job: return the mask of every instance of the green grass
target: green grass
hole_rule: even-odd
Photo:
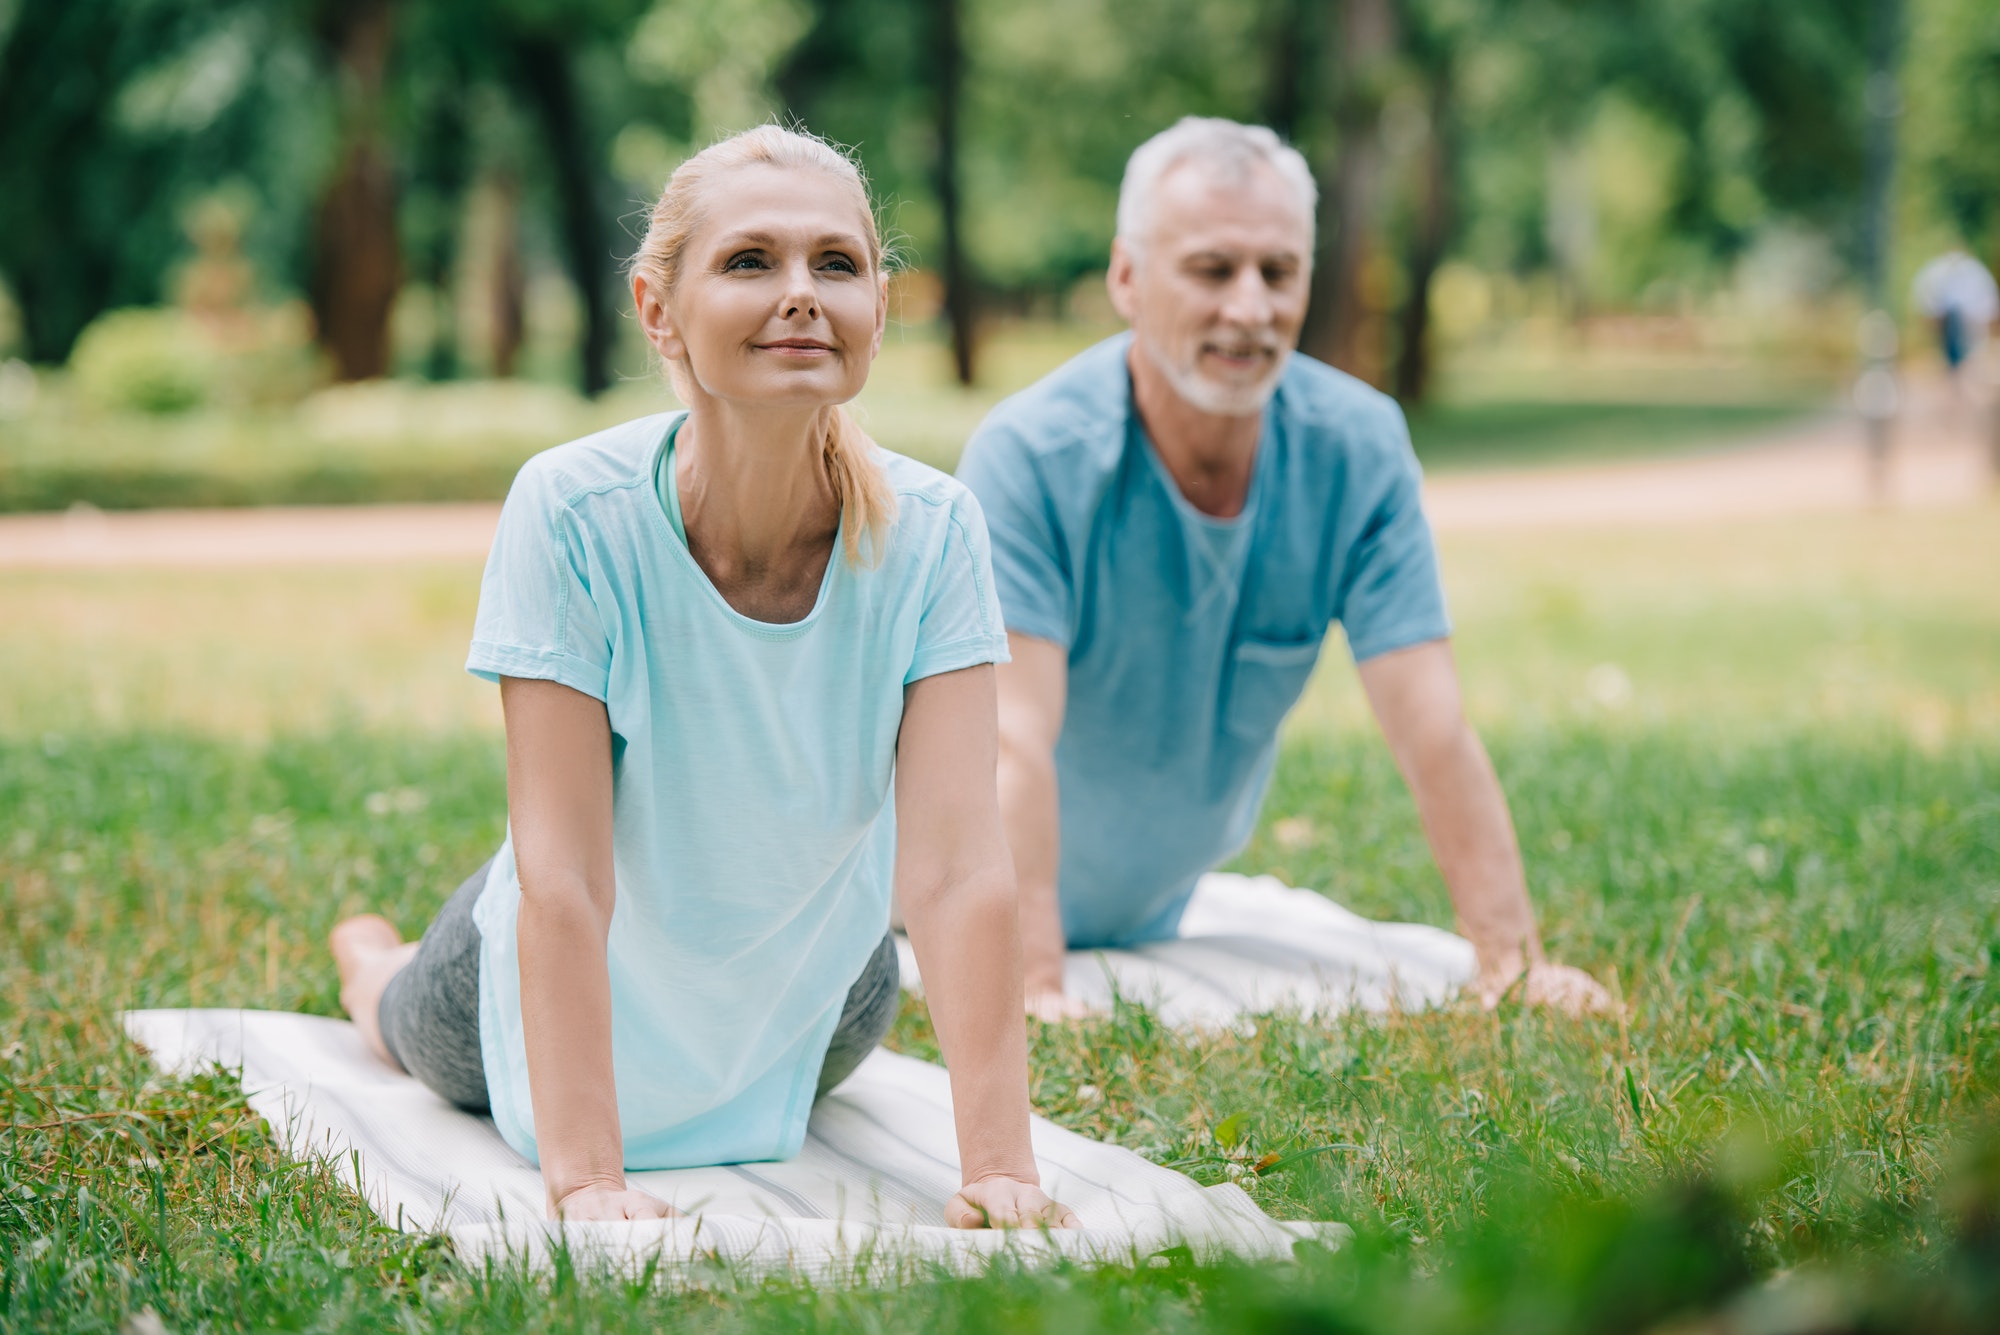
[[[1177,1036],[1137,1009],[1034,1037],[1035,1100],[1045,1115],[1211,1181],[1238,1180],[1274,1215],[1350,1222],[1357,1244],[1282,1267],[1148,1267],[918,1284],[886,1294],[751,1284],[676,1296],[572,1274],[547,1282],[460,1266],[437,1240],[386,1232],[322,1170],[284,1162],[227,1079],[163,1080],[116,1033],[122,1005],[244,1005],[336,1010],[323,933],[340,914],[373,907],[414,928],[499,837],[505,783],[486,689],[455,675],[477,573],[471,568],[154,576],[18,575],[1,587],[0,768],[0,1301],[0,1328],[108,1329],[149,1306],[172,1328],[878,1330],[1990,1330],[2000,1290],[2000,640],[2000,528],[1992,511],[1790,522],[1753,529],[1459,538],[1445,552],[1473,708],[1510,790],[1550,949],[1601,974],[1625,1001],[1622,1015],[1576,1023],[1512,1006],[1314,1023],[1273,1016],[1246,1033]],[[1327,889],[1363,913],[1448,923],[1450,912],[1410,807],[1340,663],[1330,662],[1292,723],[1262,826],[1237,865]],[[908,1003],[893,1041],[906,1052],[935,1051],[922,1007]],[[1260,1159],[1317,1150],[1260,1175]]]
[[[1429,405],[1412,415],[1410,426],[1414,446],[1427,469],[1452,470],[1593,461],[1727,447],[1799,421],[1811,405],[1806,402],[1715,404],[1636,401],[1584,402],[1553,400],[1511,402],[1490,400]]]
[[[107,509],[499,499],[526,458],[551,445],[673,404],[669,391],[651,375],[627,380],[594,404],[552,385],[523,382],[382,382],[324,390],[301,403],[199,408],[159,416],[97,405],[59,376],[50,378],[26,416],[0,422],[0,512],[60,510],[81,501]],[[1411,431],[1426,465],[1449,469],[1619,457],[1735,444],[1810,413],[1825,401],[1820,389],[1789,381],[1765,388],[1741,369],[1699,377],[1607,375],[1582,368],[1481,372],[1476,364],[1446,383],[1442,399],[1416,415]],[[1006,394],[1028,385],[1107,331],[1095,328],[1025,324],[997,329],[983,347],[981,383],[968,391],[951,381],[946,351],[925,335],[904,332],[891,339],[859,404],[865,422],[882,444],[949,470],[985,413]]]

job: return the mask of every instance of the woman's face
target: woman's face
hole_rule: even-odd
[[[877,272],[862,212],[851,184],[826,171],[754,165],[727,172],[709,185],[702,222],[686,244],[678,284],[670,294],[652,290],[643,276],[634,276],[634,296],[646,333],[664,359],[683,365],[695,395],[759,406],[817,407],[849,401],[861,391],[882,338],[887,307],[885,274]]]

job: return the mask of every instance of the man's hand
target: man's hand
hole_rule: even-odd
[[[1052,1200],[1038,1186],[1007,1177],[991,1177],[966,1184],[945,1206],[945,1218],[949,1226],[960,1229],[1039,1227],[1059,1229],[1079,1229],[1082,1225],[1073,1210]]]
[[[592,1183],[572,1190],[556,1203],[554,1217],[569,1221],[639,1220],[667,1218],[679,1214],[673,1207],[647,1192],[616,1185]]]
[[[1537,961],[1529,966],[1524,976],[1517,970],[1510,972],[1482,972],[1475,984],[1483,1007],[1494,1010],[1510,992],[1518,988],[1520,999],[1527,1005],[1552,1007],[1572,1016],[1615,1011],[1616,1004],[1610,993],[1588,973],[1578,968],[1547,961]]]

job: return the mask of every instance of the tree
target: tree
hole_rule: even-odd
[[[294,236],[309,205],[298,154],[271,152],[271,145],[293,146],[317,111],[314,88],[297,86],[305,54],[280,15],[242,0],[102,0],[93,4],[27,3],[0,17],[0,265],[21,309],[29,358],[60,363],[88,322],[110,307],[159,301],[167,272],[184,247],[180,213],[197,194],[231,172],[253,171],[263,206],[256,244]],[[261,257],[282,264],[291,258],[286,242]]]
[[[956,377],[961,385],[973,384],[976,289],[965,249],[959,179],[960,117],[963,77],[963,52],[959,15],[959,0],[933,0],[933,71],[938,107],[935,187],[939,207],[943,261],[943,304],[948,327]]]
[[[1984,252],[1989,266],[2000,271],[2000,11],[1982,0],[1934,0],[1917,6],[1910,53],[1910,91],[1915,155],[1925,180],[1953,226],[1971,246]]]
[[[311,296],[319,341],[330,355],[339,379],[357,380],[386,375],[390,366],[389,319],[402,276],[397,220],[397,184],[383,125],[393,24],[389,0],[323,0],[315,23],[336,71],[340,146],[317,212]]]
[[[1311,355],[1370,381],[1380,379],[1383,352],[1367,281],[1378,251],[1384,169],[1381,116],[1395,68],[1398,24],[1390,0],[1341,0],[1337,31],[1338,67],[1334,115],[1337,142],[1331,170],[1322,183],[1321,240],[1303,345]]]

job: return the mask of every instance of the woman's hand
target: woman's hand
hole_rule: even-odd
[[[554,1217],[568,1221],[636,1220],[667,1218],[681,1213],[650,1193],[618,1185],[592,1183],[572,1190],[556,1202]]]
[[[1082,1226],[1074,1211],[1048,1197],[1038,1186],[1011,1178],[995,1176],[966,1184],[945,1206],[945,1216],[948,1226],[965,1229],[996,1228],[1035,1228],[1076,1229]]]

